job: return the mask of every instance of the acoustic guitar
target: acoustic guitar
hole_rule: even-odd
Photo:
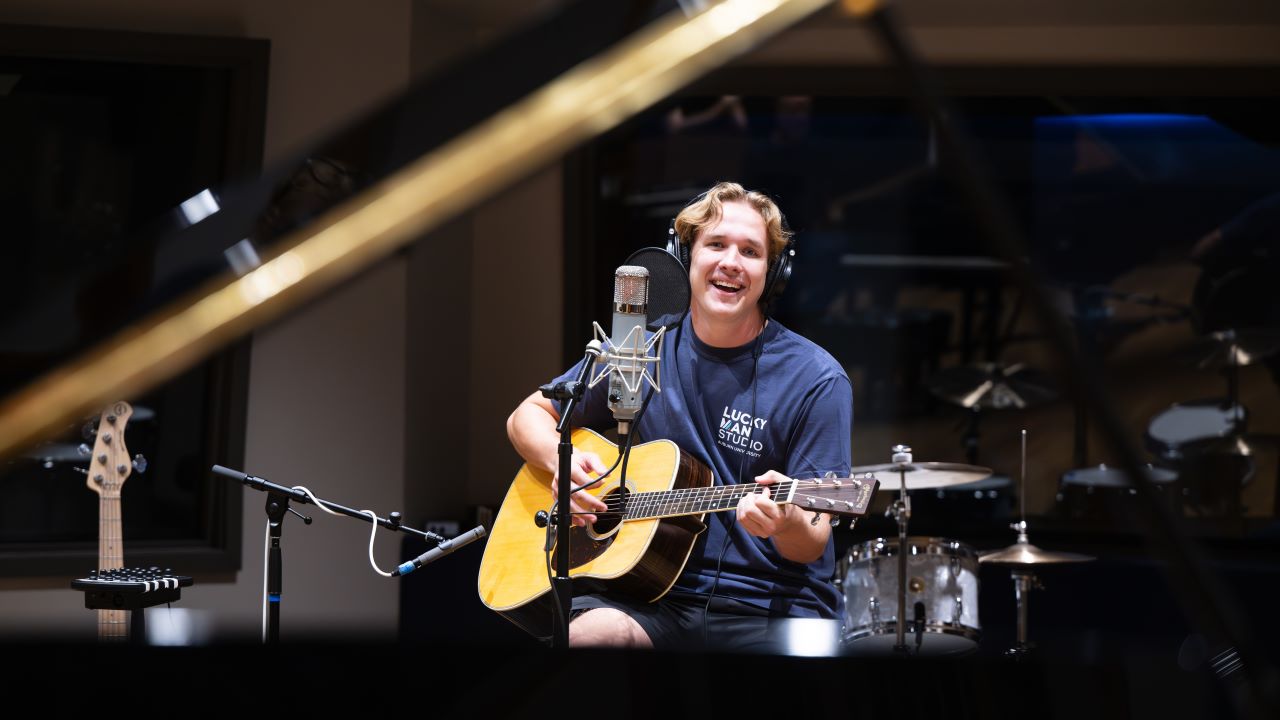
[[[98,569],[100,575],[105,571],[123,568],[123,550],[121,520],[121,488],[131,472],[132,464],[125,442],[124,429],[134,410],[127,402],[120,401],[112,404],[101,413],[87,475],[87,486],[99,495],[99,540]],[[128,610],[98,610],[98,635],[100,640],[125,640],[129,638]]]
[[[585,584],[651,602],[668,593],[686,563],[707,513],[734,510],[744,495],[769,491],[777,504],[788,504],[830,515],[863,515],[879,483],[873,476],[787,481],[766,487],[752,483],[713,486],[711,470],[669,441],[659,440],[633,446],[628,463],[625,492],[614,475],[586,490],[610,506],[592,525],[570,529],[570,574],[579,590]],[[525,464],[516,475],[490,531],[477,582],[482,603],[539,638],[552,634],[554,601],[551,591],[550,571],[547,528],[539,527],[534,518],[554,502],[550,490],[552,474]],[[618,446],[589,429],[577,429],[572,437],[574,447],[597,455],[610,466],[620,453]]]

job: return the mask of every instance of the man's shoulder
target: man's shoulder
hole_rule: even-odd
[[[775,339],[775,349],[785,358],[789,368],[811,372],[824,377],[836,376],[847,379],[847,374],[842,364],[831,355],[826,349],[795,331],[778,324],[778,333]]]

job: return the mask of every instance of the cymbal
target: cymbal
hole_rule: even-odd
[[[1058,394],[1045,374],[1026,367],[1020,363],[1006,367],[996,363],[984,363],[976,365],[955,367],[938,372],[928,383],[929,390],[940,399],[965,408],[1003,409],[1012,408],[1023,409],[1049,402],[1057,398]]]
[[[1228,329],[1210,333],[1197,340],[1188,352],[1188,356],[1200,369],[1216,369],[1232,366],[1249,366],[1280,352],[1280,328],[1252,328]]]
[[[81,452],[78,445],[67,443],[46,443],[31,448],[23,453],[23,457],[51,463],[56,462],[87,462],[89,458],[89,451]]]
[[[1094,561],[1095,557],[1079,554],[1043,550],[1027,542],[1019,542],[1002,550],[985,553],[979,556],[980,563],[989,563],[1003,565],[1033,565],[1070,563]]]
[[[898,491],[902,485],[898,474],[905,472],[906,490],[931,489],[976,482],[992,475],[992,470],[988,468],[954,463],[930,462],[914,462],[910,463],[893,463],[852,468],[854,474],[868,473],[881,474],[879,491]]]

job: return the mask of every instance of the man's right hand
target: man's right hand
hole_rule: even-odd
[[[594,483],[599,474],[606,472],[608,468],[596,453],[575,450],[571,461],[572,483],[575,488]],[[607,505],[587,490],[571,493],[570,509],[573,514],[571,519],[572,525],[581,527],[596,521],[596,516],[589,512],[607,510]],[[553,502],[559,499],[558,481],[559,470],[557,466],[551,485]]]

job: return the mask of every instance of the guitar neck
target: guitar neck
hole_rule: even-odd
[[[123,568],[123,550],[121,520],[121,504],[119,496],[109,496],[105,493],[100,496],[99,511],[99,551],[98,567],[99,571]]]
[[[773,485],[739,484],[633,493],[626,495],[622,520],[641,520],[718,512],[735,509],[742,498],[751,494],[770,493],[774,502],[780,505],[794,504],[811,510],[841,515],[859,515],[864,513],[875,488],[875,482],[856,478],[813,480],[787,480]]]
[[[121,487],[130,473],[131,466],[123,432],[134,409],[127,403],[120,401],[102,411],[96,430],[96,436],[87,477],[88,486],[99,495],[99,550],[98,571],[115,570],[123,567],[123,552],[121,510]],[[127,613],[123,610],[98,610],[98,634],[100,640],[125,640],[129,633]]]
[[[119,496],[109,496],[105,493],[100,496],[99,556],[98,565],[99,571],[119,569],[123,567],[123,555],[121,521],[121,505]],[[128,639],[129,631],[127,613],[123,610],[100,610],[98,612],[98,636],[100,641],[122,641]]]

